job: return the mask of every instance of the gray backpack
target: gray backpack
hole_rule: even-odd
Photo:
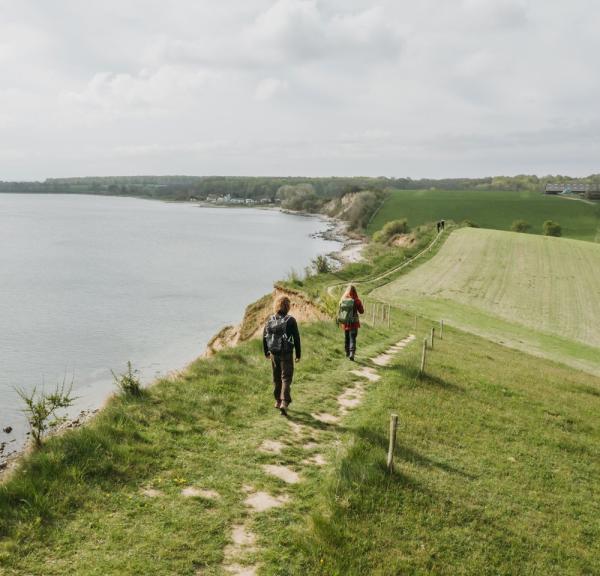
[[[289,315],[282,317],[274,315],[266,322],[265,333],[267,348],[269,352],[277,354],[291,350],[292,345],[287,335],[287,322],[289,318]]]

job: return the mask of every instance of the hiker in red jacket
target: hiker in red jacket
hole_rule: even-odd
[[[346,357],[353,361],[355,355],[358,330],[360,326],[359,315],[364,313],[364,307],[357,293],[356,288],[350,284],[340,300],[337,321],[343,328],[345,335],[345,349]]]

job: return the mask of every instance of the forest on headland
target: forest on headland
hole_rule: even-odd
[[[551,175],[539,177],[534,175],[500,176],[477,178],[414,179],[407,177],[398,178],[378,177],[256,177],[234,176],[122,176],[59,178],[49,178],[43,181],[0,181],[0,192],[15,193],[45,193],[119,195],[183,201],[192,199],[205,200],[211,195],[220,196],[229,195],[233,198],[266,199],[273,201],[289,192],[289,187],[302,187],[306,195],[325,200],[364,190],[381,191],[388,189],[413,190],[422,189],[461,190],[485,190],[542,191],[547,184],[577,183],[595,186],[600,185],[600,173],[581,178],[574,178],[563,175]]]

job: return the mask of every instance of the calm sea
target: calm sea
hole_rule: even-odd
[[[0,431],[0,442],[16,439],[9,447],[15,448],[24,436],[24,420],[14,388],[52,387],[58,382],[73,380],[75,393],[79,398],[73,411],[97,407],[114,388],[110,370],[122,371],[129,360],[142,371],[145,381],[182,367],[202,353],[209,338],[224,325],[238,323],[246,305],[272,289],[273,282],[286,276],[292,268],[300,272],[316,256],[339,248],[339,244],[312,237],[326,226],[321,220],[266,210],[239,208],[208,208],[191,205],[125,198],[88,196],[0,194],[0,428],[11,425],[15,430],[10,436]]]

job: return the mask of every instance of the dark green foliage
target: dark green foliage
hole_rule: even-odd
[[[323,198],[319,198],[312,184],[298,184],[296,185],[284,185],[279,188],[276,195],[281,201],[281,207],[288,210],[308,212],[309,213],[318,213],[326,200]]]
[[[460,178],[433,179],[346,177],[316,178],[304,177],[291,177],[159,176],[92,177],[48,179],[42,182],[0,182],[0,192],[25,193],[75,193],[136,196],[177,200],[188,200],[192,197],[203,199],[210,194],[221,195],[231,194],[234,198],[274,198],[281,186],[311,185],[319,198],[336,198],[348,193],[367,189],[382,191],[388,188],[403,190],[475,190],[518,191],[541,192],[547,183],[560,184],[573,182],[595,186],[600,185],[600,174],[594,174],[584,178],[573,178],[561,175],[538,177],[534,175],[521,175],[512,177]]]
[[[543,224],[543,229],[544,235],[549,236],[560,237],[562,234],[562,228],[559,223],[551,220],[546,220]]]
[[[511,227],[511,231],[524,233],[528,232],[531,228],[530,224],[524,220],[516,220],[512,223]]]
[[[461,224],[462,226],[474,228],[479,228],[480,226],[476,223],[470,220],[463,220]]]
[[[407,219],[405,218],[390,221],[385,224],[382,229],[373,235],[373,240],[380,243],[386,243],[391,240],[395,236],[401,234],[406,234],[409,230]]]
[[[206,177],[186,176],[127,176],[125,177],[93,177],[48,179],[42,182],[0,182],[0,192],[23,193],[59,193],[112,195],[142,197],[185,201],[196,198],[204,201],[209,195],[222,196],[230,194],[232,198],[247,198],[274,201],[279,190],[286,186],[294,187],[299,186],[312,188],[317,195],[308,202],[319,205],[323,199],[338,198],[348,193],[366,189],[383,190],[392,184],[392,179],[359,177],[339,178],[281,177],[243,177],[210,176]]]
[[[318,255],[312,262],[313,266],[317,274],[323,274],[331,272],[331,266],[328,258],[324,255]]]

